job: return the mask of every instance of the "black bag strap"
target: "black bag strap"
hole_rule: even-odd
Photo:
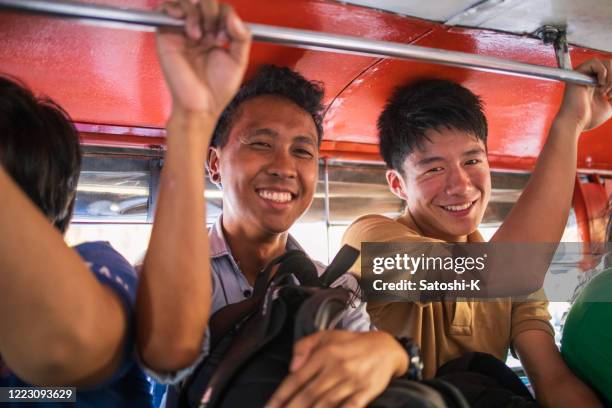
[[[209,325],[211,336],[211,349],[215,346],[225,335],[258,308],[262,301],[270,282],[271,271],[275,266],[280,265],[273,279],[277,285],[282,279],[286,279],[288,275],[293,275],[302,286],[323,287],[328,287],[339,277],[346,272],[359,256],[359,251],[348,245],[344,245],[322,275],[318,277],[317,269],[312,261],[302,250],[291,250],[287,251],[267,264],[255,281],[253,293],[248,299],[223,307],[212,315],[209,321]]]
[[[287,307],[292,301],[287,304],[281,302],[273,311],[274,316],[262,312],[266,310],[271,311],[274,297],[268,294],[279,288],[289,290],[296,287],[292,278],[297,279],[305,292],[316,291],[322,287],[315,265],[304,252],[297,250],[289,250],[270,262],[256,278],[252,297],[239,302],[225,306],[212,315],[209,321],[211,352],[210,357],[214,355],[219,360],[214,371],[205,376],[211,380],[207,382],[208,386],[204,395],[201,394],[203,386],[193,387],[185,386],[190,406],[196,406],[205,401],[204,406],[215,406],[224,393],[227,384],[240,366],[273,338],[279,331],[288,311]],[[313,311],[317,309],[316,304],[323,302],[332,302],[325,315],[315,316],[314,320],[327,324],[337,318],[348,302],[349,292],[340,288],[325,300],[316,296],[313,302]],[[325,273],[331,284],[353,264],[359,252],[345,245]],[[226,335],[242,323],[239,334],[230,338]],[[220,355],[216,356],[218,346]]]
[[[288,250],[285,254],[275,274],[273,279],[275,283],[280,283],[280,280],[292,274],[302,286],[308,286],[317,287],[321,286],[316,267],[310,257],[300,250]]]
[[[323,274],[320,277],[321,285],[328,288],[334,281],[349,270],[349,269],[355,262],[359,256],[360,251],[346,244],[345,244],[334,258]]]
[[[230,380],[242,365],[246,361],[269,343],[282,329],[288,312],[283,302],[277,302],[277,307],[272,308],[272,304],[276,300],[271,296],[265,296],[263,301],[267,304],[261,308],[269,313],[255,313],[248,319],[240,329],[240,334],[233,337],[230,345],[213,375],[203,396],[198,395],[200,402],[200,407],[214,407],[220,400]]]
[[[292,250],[284,253],[267,264],[255,280],[252,296],[240,302],[227,305],[215,312],[209,320],[210,338],[211,349],[215,347],[223,337],[233,329],[259,307],[263,300],[270,282],[270,278],[273,268],[281,263],[277,274],[284,275],[288,269],[282,267],[286,261],[293,265],[299,264],[296,262],[289,262],[290,260],[300,258],[305,255],[302,251]]]

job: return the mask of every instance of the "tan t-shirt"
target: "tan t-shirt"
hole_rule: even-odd
[[[413,302],[376,303],[372,302],[367,305],[372,321],[378,329],[387,331],[396,336],[410,337],[416,341],[420,348],[424,365],[424,378],[432,378],[441,365],[468,352],[476,351],[489,353],[504,361],[513,340],[519,333],[533,329],[545,331],[554,337],[554,331],[551,325],[546,301],[514,302],[509,298],[489,301],[444,302],[417,303]],[[412,219],[401,219],[395,220],[379,215],[366,215],[354,221],[344,234],[343,243],[359,248],[362,242],[444,242],[436,239],[424,236]],[[481,234],[477,231],[467,237],[469,242],[484,242]],[[359,258],[350,270],[360,276],[361,261]]]

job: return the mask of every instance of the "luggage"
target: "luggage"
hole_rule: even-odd
[[[209,324],[211,335],[211,352],[183,384],[179,391],[178,402],[179,407],[216,407],[220,408],[239,407],[263,407],[288,373],[294,342],[317,331],[335,329],[341,321],[344,312],[356,294],[342,287],[330,288],[330,284],[349,269],[360,252],[346,245],[323,274],[319,277],[312,261],[302,251],[289,251],[269,264],[257,278],[251,298],[224,307],[211,316]],[[403,379],[393,379],[386,391],[369,405],[374,408],[391,407],[413,407],[434,408],[467,406],[460,393],[451,385],[434,379],[429,385]]]
[[[491,407],[504,408],[535,408],[539,406],[519,377],[502,361],[487,353],[477,352],[470,352],[441,366],[436,373],[436,380],[440,380],[453,385],[459,390],[472,408],[487,408]]]

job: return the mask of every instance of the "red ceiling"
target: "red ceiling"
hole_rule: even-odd
[[[87,143],[119,145],[144,145],[163,143],[163,125],[169,110],[169,100],[156,59],[152,33],[88,26],[66,21],[2,12],[0,16],[0,71],[19,77],[37,91],[47,94],[59,102],[81,126]],[[562,95],[563,85],[559,83],[421,63],[345,55],[256,43],[253,48],[249,73],[264,62],[286,65],[296,69],[309,78],[324,81],[326,88],[326,102],[329,106],[325,124],[325,139],[322,149],[329,156],[351,159],[377,160],[375,119],[392,89],[410,79],[432,76],[457,80],[483,97],[490,125],[489,148],[493,167],[529,170],[537,156]],[[553,49],[534,39],[488,31],[445,27],[434,23],[329,1],[311,0],[229,0],[246,21],[399,42],[493,56],[541,65],[555,66]],[[579,167],[612,170],[612,121],[605,126],[584,135],[580,143]],[[154,8],[160,1],[146,0],[100,0],[94,2],[137,8]],[[586,49],[572,49],[572,57],[575,64],[594,56],[612,56]]]

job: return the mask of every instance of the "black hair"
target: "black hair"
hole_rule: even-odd
[[[61,232],[65,232],[71,217],[76,195],[76,190],[81,163],[81,155],[78,134],[65,111],[50,99],[45,97],[38,98],[27,88],[17,81],[0,76],[0,164],[34,203]]]
[[[422,145],[427,138],[426,134],[427,130],[438,130],[442,128],[448,128],[468,132],[484,142],[486,148],[487,134],[487,123],[480,98],[464,87],[452,81],[437,80],[422,80],[397,88],[387,103],[378,120],[378,128],[380,143],[380,152],[388,168],[394,169],[403,174],[403,164],[407,156]]]
[[[227,142],[233,119],[239,107],[243,102],[262,95],[272,95],[285,98],[293,102],[305,111],[312,117],[317,130],[318,142],[320,143],[323,133],[322,124],[324,107],[322,102],[324,91],[322,84],[318,82],[308,80],[298,73],[286,67],[280,67],[272,65],[263,65],[257,72],[254,77],[243,85],[236,95],[222,113],[215,129],[211,145],[222,148]]]

